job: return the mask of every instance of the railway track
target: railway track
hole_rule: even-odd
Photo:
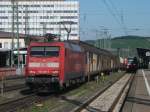
[[[84,109],[89,107],[87,106],[91,107],[89,105],[101,95],[111,87],[114,85],[112,84],[115,84],[118,80],[122,78],[123,77],[120,78],[111,84],[110,84],[106,87],[100,91],[98,92],[90,98],[84,102],[82,104],[71,111],[71,112],[90,112],[88,111],[87,111],[88,109],[85,111]],[[127,82],[123,88],[120,92],[119,94],[111,106],[108,110],[108,112],[113,112],[116,108],[120,102],[119,102],[122,96],[122,94],[128,85],[129,85],[130,88],[132,82],[134,78],[134,76],[131,76],[129,80]],[[101,110],[94,110],[94,112],[98,112]],[[123,104],[124,99],[122,102]],[[120,106],[119,108],[121,108]]]
[[[16,112],[16,111],[25,109],[26,107],[30,107],[30,106],[35,104],[36,105],[40,104],[49,99],[54,99],[54,101],[60,101],[61,98],[54,94],[45,95],[44,93],[40,93],[40,94],[35,91],[32,91],[32,92],[29,90],[24,90],[24,94],[27,94],[22,96],[18,98],[17,98],[1,103],[0,104],[0,111],[5,112]],[[22,91],[21,93],[23,93]]]
[[[28,95],[15,99],[1,103],[0,104],[0,110],[3,112],[15,112],[18,110],[16,109],[22,108],[26,106],[28,106],[32,103],[31,102],[35,101],[35,94],[31,94],[29,95]]]
[[[8,80],[20,79],[22,79],[26,78],[22,75],[14,75],[10,76],[7,76],[3,78],[7,81]],[[1,79],[0,81],[1,83]]]
[[[23,89],[27,88],[25,84],[18,84],[20,85],[16,85],[5,87],[4,86],[4,91],[5,93],[8,92],[16,90]]]
[[[11,76],[13,77],[8,77],[3,80],[3,82],[1,79],[0,84],[0,89],[3,89],[3,92],[7,92],[16,90],[21,89],[22,89],[26,88],[25,81],[23,76]]]
[[[63,102],[61,101],[65,102],[67,100],[64,98],[68,98],[68,95],[65,93],[63,93],[57,96],[53,94],[46,96],[43,97],[39,96],[35,93],[31,94],[33,93],[29,94],[31,95],[27,95],[17,99],[14,99],[9,102],[9,101],[2,104],[0,104],[0,110],[2,110],[2,112],[13,112],[19,109],[20,110],[27,108],[25,107],[30,107],[32,105],[36,102],[42,102],[42,103],[50,99],[51,99],[52,103],[51,101],[51,105],[52,105],[57,102]],[[80,104],[77,108],[73,109],[74,107],[68,111],[72,110],[72,112],[76,112],[80,110],[82,107],[86,107],[86,105],[87,105],[100,94],[101,94],[105,91],[113,84],[121,78],[122,76],[118,79],[110,81],[106,87],[101,90],[102,91],[98,93],[97,91],[97,96],[94,96],[86,101],[83,102],[81,106]],[[55,108],[57,107],[53,106],[55,107],[52,106],[50,110],[55,111]],[[65,110],[63,110],[63,112],[65,112]],[[27,112],[29,111],[24,111]],[[53,102],[52,100],[53,98]],[[70,106],[69,108],[71,108]],[[62,111],[62,109],[60,110]],[[57,112],[59,112],[58,110]]]

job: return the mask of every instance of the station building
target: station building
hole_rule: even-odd
[[[150,49],[142,48],[137,48],[137,50],[140,62],[140,67],[143,68],[149,69],[150,67]]]
[[[4,32],[0,31],[0,49],[11,49],[12,47],[12,36],[13,34],[11,32]],[[19,34],[19,47],[21,48],[25,47],[25,44],[24,40],[25,36],[24,34]],[[17,40],[18,39],[14,38],[14,49],[17,48]],[[14,36],[15,35],[17,34],[14,34]]]
[[[11,56],[12,40],[12,36],[13,34],[9,32],[4,32],[0,31],[0,67],[4,67],[12,65],[11,64]],[[25,35],[23,34],[19,34],[19,47],[20,49],[24,49],[25,47],[25,43],[24,38],[25,40]],[[14,58],[15,58],[17,54],[16,50],[17,52],[17,40],[18,39],[14,38],[14,46],[13,50],[14,48],[13,54],[14,52]],[[21,50],[23,51],[20,52],[20,56],[22,60],[25,60],[26,51]],[[24,63],[26,62],[22,61],[23,64],[26,64]],[[14,60],[14,63],[16,63],[16,60]],[[14,35],[16,35],[15,33]]]
[[[58,34],[60,34],[63,40],[64,38],[64,41],[67,37],[67,33],[66,29],[71,29],[71,32],[68,39],[77,40],[79,39],[79,3],[78,1],[74,1],[54,0],[16,0],[14,7],[13,6],[11,0],[0,0],[0,31],[11,32],[12,32],[12,25],[13,9],[15,6],[15,13],[18,12],[18,19],[19,29],[19,33],[23,34],[34,35],[43,35],[47,33]],[[14,23],[17,23],[16,14],[13,16],[15,16]],[[16,33],[16,24],[14,24],[14,29]],[[18,11],[16,11],[16,7],[18,7]],[[16,5],[17,2],[18,5]]]

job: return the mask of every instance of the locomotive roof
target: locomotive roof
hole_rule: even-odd
[[[73,51],[82,52],[84,51],[80,45],[79,47],[79,44],[69,41],[60,42],[56,41],[52,42],[44,42],[46,43],[40,42],[33,42],[29,45],[32,46],[38,46],[42,45],[40,46],[47,45],[51,45],[49,44],[56,46],[54,45],[59,46],[64,46],[66,48],[73,50]]]

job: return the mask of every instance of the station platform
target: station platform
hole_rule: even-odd
[[[140,69],[142,70],[138,70],[136,74],[132,85],[128,95],[126,99],[125,103],[122,109],[122,112],[150,112],[150,70],[146,70],[146,69],[144,70]]]
[[[109,88],[99,96],[84,109],[80,112],[110,112],[115,111],[116,112],[120,109],[116,109],[114,110],[115,106],[114,105],[120,94],[121,93],[123,92],[126,86],[126,84],[127,86],[129,82],[132,74],[125,74],[123,77],[116,82]]]

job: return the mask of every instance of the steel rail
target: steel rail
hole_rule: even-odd
[[[126,95],[122,105],[120,110],[121,112],[123,108],[127,99],[129,92],[130,91],[134,81],[136,73],[135,73],[132,78],[130,82],[129,88]]]
[[[31,104],[27,102],[30,102],[28,101],[32,102],[34,102],[32,101],[36,99],[35,94],[36,93],[31,93],[33,94],[28,95],[15,99],[10,100],[2,103],[0,103],[0,110],[3,112],[11,111],[12,112],[17,110],[17,109],[22,107],[28,104]]]

